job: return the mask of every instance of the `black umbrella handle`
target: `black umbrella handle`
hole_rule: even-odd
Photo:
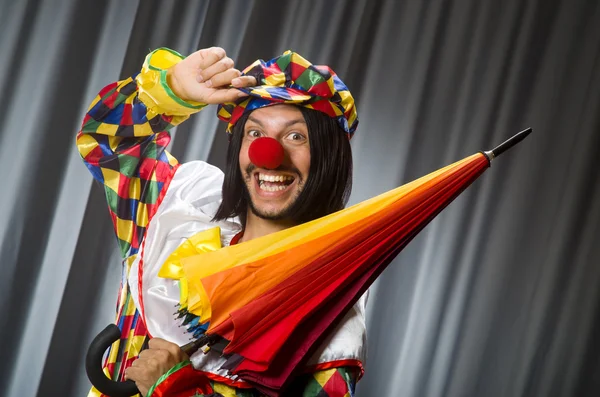
[[[127,397],[134,396],[140,392],[133,381],[129,380],[122,382],[113,381],[107,377],[103,371],[102,362],[104,352],[116,341],[120,339],[121,335],[120,329],[115,324],[110,324],[96,336],[90,345],[86,357],[86,372],[89,379],[95,388],[105,395],[112,397]]]
[[[133,381],[129,380],[122,382],[114,381],[108,378],[105,374],[102,367],[102,359],[105,351],[115,342],[121,338],[121,330],[115,324],[110,324],[94,338],[89,347],[86,357],[86,372],[89,379],[93,386],[102,393],[111,397],[127,397],[134,396],[140,392]],[[182,351],[190,356],[203,346],[207,345],[210,346],[222,339],[217,335],[205,335],[181,347]]]

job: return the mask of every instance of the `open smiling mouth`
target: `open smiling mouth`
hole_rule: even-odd
[[[260,190],[268,192],[276,192],[285,190],[289,186],[294,182],[295,178],[289,175],[272,175],[261,173],[257,173],[255,176],[257,182]]]

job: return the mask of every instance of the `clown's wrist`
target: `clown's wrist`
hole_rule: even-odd
[[[174,79],[168,80],[168,71],[175,65],[185,58],[175,51],[165,48],[160,48],[147,55],[141,71],[136,77],[136,81],[138,85],[138,97],[144,104],[148,110],[150,118],[156,114],[161,114],[173,116],[188,116],[201,110],[207,104],[191,101],[187,101],[179,97],[176,92],[180,92],[177,86],[175,92],[169,83],[177,85]]]
[[[176,77],[174,70],[177,65],[175,64],[167,70],[166,79],[167,86],[171,89],[175,96],[189,103],[195,103],[187,98],[186,98]]]

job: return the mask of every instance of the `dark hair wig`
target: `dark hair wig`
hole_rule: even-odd
[[[299,107],[306,122],[309,136],[311,162],[308,176],[302,191],[292,206],[286,213],[287,218],[298,224],[310,221],[343,209],[349,198],[352,186],[352,157],[350,144],[346,133],[335,120],[321,112],[303,107]],[[232,130],[232,136],[228,148],[225,174],[222,191],[223,199],[219,208],[214,217],[214,221],[222,220],[238,216],[244,225],[245,223],[249,197],[248,197],[239,163],[239,155],[244,134],[244,127],[250,112],[240,118]]]

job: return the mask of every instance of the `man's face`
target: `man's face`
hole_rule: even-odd
[[[310,146],[307,125],[301,112],[296,106],[283,104],[260,108],[252,112],[246,121],[239,158],[240,168],[250,200],[250,210],[256,215],[265,219],[275,220],[286,219],[286,211],[290,209],[300,194],[308,177],[310,166]],[[248,155],[248,150],[252,142],[259,137],[270,137],[275,139],[284,147],[285,157],[281,165],[275,170],[264,169],[255,167],[251,162]]]

